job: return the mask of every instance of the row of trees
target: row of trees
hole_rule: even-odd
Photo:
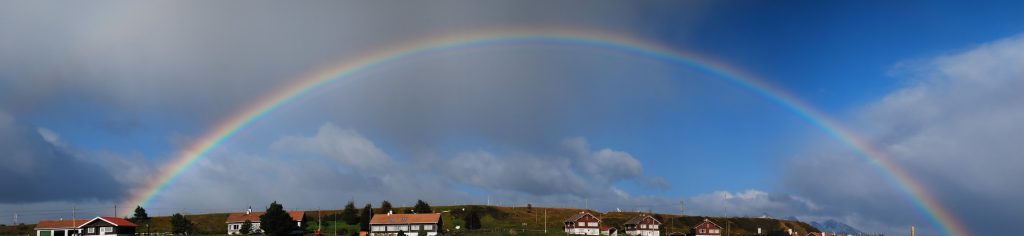
[[[260,218],[260,228],[266,235],[287,235],[293,232],[300,230],[283,206],[275,201],[269,206],[264,214]],[[376,213],[370,204],[366,204],[360,212],[355,207],[354,202],[350,201],[346,204],[341,214],[341,219],[346,223],[350,225],[359,224],[361,230],[369,230],[370,221],[375,213],[385,214],[394,210],[391,203],[385,200],[381,204],[381,206]],[[175,213],[171,218],[172,232],[176,234],[182,234],[187,235],[194,232],[194,225],[190,220],[180,213]],[[140,225],[147,225],[150,219],[144,208],[137,206],[135,213],[129,220]],[[419,199],[410,211],[413,213],[432,213],[433,211],[429,204]],[[243,234],[248,234],[254,231],[252,227],[252,222],[246,220],[238,231]],[[479,226],[479,216],[476,221]]]

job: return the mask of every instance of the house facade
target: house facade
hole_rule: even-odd
[[[66,220],[63,219],[59,220],[41,220],[35,225],[36,236],[72,236],[81,234],[79,226],[90,220],[91,219],[70,219]]]
[[[103,235],[126,236],[131,236],[135,234],[137,225],[129,221],[122,218],[112,217],[97,217],[86,222],[79,226],[81,233],[80,235]]]
[[[647,214],[641,214],[630,219],[626,221],[623,225],[625,234],[631,236],[659,236],[660,232],[661,222],[656,219],[652,216]]]
[[[400,236],[399,233],[404,233],[408,236],[412,236],[419,235],[420,232],[424,232],[428,236],[436,236],[442,232],[443,222],[440,213],[412,214],[392,214],[383,214],[375,215],[371,218],[369,236]]]
[[[600,235],[603,236],[618,236],[618,231],[616,228],[612,227],[601,227],[600,230]]]
[[[585,212],[580,212],[569,217],[565,219],[563,226],[565,233],[572,235],[600,235],[600,227],[599,227],[601,220],[595,216],[589,213]]]
[[[708,219],[704,219],[704,221],[693,228],[691,233],[695,236],[722,236],[722,227],[721,227]]]
[[[244,212],[238,213],[231,213],[226,220],[227,226],[227,234],[232,235],[241,234],[240,231],[245,221],[250,221],[252,225],[252,231],[249,233],[256,234],[262,233],[262,229],[260,229],[260,218],[265,212],[252,212],[251,207]],[[288,212],[292,219],[300,229],[304,227],[304,223],[305,211],[290,211]]]

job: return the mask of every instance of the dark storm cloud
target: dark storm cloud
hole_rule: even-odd
[[[37,131],[31,127],[17,121],[14,117],[0,110],[0,164],[0,184],[5,190],[5,194],[0,194],[0,203],[22,203],[48,201],[115,200],[121,197],[125,192],[125,186],[115,179],[108,171],[93,161],[74,156],[58,144],[46,140],[57,141],[53,134],[46,131]]]

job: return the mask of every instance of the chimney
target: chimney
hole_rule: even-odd
[[[246,211],[245,214],[247,215],[251,214],[252,210],[250,205],[249,207]]]
[[[393,213],[392,209],[391,211],[390,209],[387,214],[388,215],[392,215]]]

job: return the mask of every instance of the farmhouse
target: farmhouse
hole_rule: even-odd
[[[722,228],[713,222],[705,218],[704,221],[693,228],[692,233],[696,236],[721,236],[722,234],[721,232]]]
[[[80,230],[78,226],[90,220],[88,219],[70,219],[66,220],[62,219],[60,220],[42,220],[38,222],[34,228],[36,232],[36,236],[67,236],[76,235],[80,234]]]
[[[635,236],[660,236],[660,229],[661,222],[656,219],[650,215],[645,214],[641,214],[632,218],[628,220],[624,223],[625,233],[626,235]]]
[[[245,221],[250,221],[252,225],[252,233],[262,233],[262,229],[260,229],[260,218],[265,212],[252,212],[251,207],[244,212],[229,214],[226,221],[228,229],[227,233],[230,235],[236,234],[240,234],[240,230]],[[299,228],[303,227],[303,222],[305,215],[305,211],[289,211],[288,213]]]
[[[135,234],[137,225],[129,221],[122,218],[112,217],[97,217],[84,223],[79,226],[81,233],[80,235],[106,235],[127,236],[131,236]]]
[[[420,232],[424,232],[428,236],[436,236],[441,232],[443,225],[440,213],[414,214],[389,214],[374,215],[370,222],[370,229],[369,236],[398,236],[400,232],[409,235],[419,235]]]
[[[600,235],[600,231],[599,226],[601,220],[589,213],[585,212],[580,212],[569,217],[565,219],[564,224],[564,229],[565,233],[572,235]]]

